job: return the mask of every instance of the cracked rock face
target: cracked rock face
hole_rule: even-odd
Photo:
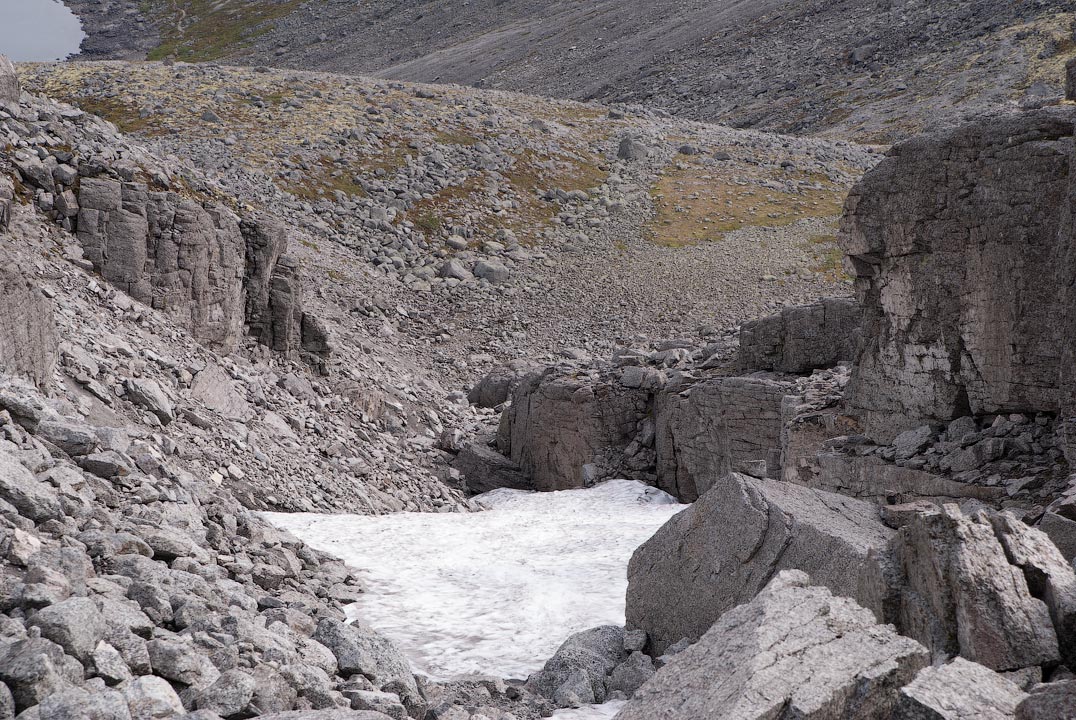
[[[854,361],[860,337],[859,329],[861,311],[856,301],[840,298],[828,298],[810,305],[785,308],[780,313],[744,323],[741,327],[738,364],[744,370],[767,370],[786,373],[800,373],[835,366],[839,361]]]
[[[780,570],[793,569],[808,572],[814,581],[839,595],[854,597],[881,616],[882,603],[873,580],[877,567],[870,554],[885,549],[892,532],[879,521],[876,505],[790,484],[732,474],[722,479],[693,505],[673,518],[633,554],[628,570],[627,626],[647,631],[655,657],[682,638],[697,639],[726,611],[753,598]]]
[[[1059,318],[1068,318],[1067,289],[1072,286],[1072,229],[1068,226],[1073,125],[1071,111],[1061,110],[976,122],[941,135],[921,137],[897,146],[848,196],[840,239],[855,275],[858,299],[864,308],[864,344],[850,389],[850,405],[863,416],[866,433],[874,439],[889,442],[900,432],[930,421],[946,421],[966,414],[1059,410],[1062,356],[1072,337]]]
[[[825,587],[810,587],[811,579],[801,571],[785,571],[777,575],[754,599],[725,613],[696,644],[676,656],[639,690],[617,717],[621,720],[695,720],[699,718],[742,720],[766,717],[825,718],[888,718],[900,688],[929,663],[929,655],[918,642],[898,635],[890,626],[877,625],[873,614],[849,599],[836,597]]]
[[[981,665],[957,658],[945,665],[925,668],[916,677],[914,681],[902,689],[894,715],[894,720],[916,720],[920,718],[929,718],[941,720],[1004,720],[1013,718],[1017,707],[1027,694],[1011,681]]]
[[[5,254],[0,254],[0,370],[29,379],[39,386],[46,384],[50,379],[57,360],[57,335],[53,320],[53,305],[28,278],[27,273],[19,267]]]
[[[1072,569],[1042,533],[1023,526],[1010,516],[981,514],[968,518],[954,505],[946,505],[941,512],[921,514],[901,529],[894,541],[892,581],[897,589],[896,625],[901,632],[922,642],[938,659],[958,655],[1000,672],[1059,662],[1062,646],[1071,657],[1073,637],[1072,604],[1076,596]]]
[[[603,462],[605,450],[625,448],[633,439],[638,421],[648,413],[649,393],[645,390],[628,388],[616,383],[589,383],[547,372],[528,375],[515,390],[512,404],[502,416],[497,439],[498,449],[529,476],[538,490],[557,490],[584,487],[617,469],[609,466],[614,460]],[[585,471],[587,465],[598,466],[601,476],[589,477]]]
[[[714,378],[697,384],[687,394],[667,393],[659,397],[655,414],[658,487],[685,501],[693,501],[708,491],[715,481],[729,472],[749,472],[753,475],[775,478],[781,475],[781,407],[783,397],[794,392],[794,383],[785,380],[757,377]]]
[[[18,103],[20,94],[20,85],[13,65],[9,59],[4,55],[0,55],[0,104],[9,103]]]

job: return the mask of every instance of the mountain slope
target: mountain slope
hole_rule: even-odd
[[[1066,3],[983,0],[884,0],[809,0],[805,2],[726,0],[662,0],[644,3],[499,0],[352,3],[338,0],[231,2],[206,3],[201,0],[156,0],[144,6],[160,31],[161,43],[149,56],[207,59],[375,75],[412,81],[467,84],[573,98],[649,104],[688,118],[791,132],[853,133],[860,141],[888,142],[929,126],[948,124],[969,112],[1033,94],[1058,95],[1063,60],[1074,54],[1072,7]]]

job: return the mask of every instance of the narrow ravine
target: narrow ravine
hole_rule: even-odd
[[[538,670],[570,633],[603,624],[623,624],[627,565],[633,551],[682,507],[671,496],[633,481],[617,480],[590,489],[545,493],[498,490],[478,498],[489,510],[470,514],[403,513],[377,517],[309,514],[267,514],[268,519],[315,547],[337,555],[365,576],[366,598],[348,610],[399,643],[417,671],[439,680],[465,674],[483,674],[522,679]],[[558,714],[575,719],[612,717],[615,704]]]

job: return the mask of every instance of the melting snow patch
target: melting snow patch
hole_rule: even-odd
[[[439,679],[473,673],[522,678],[539,669],[569,634],[602,624],[623,625],[627,564],[633,551],[682,507],[669,495],[633,481],[617,480],[590,489],[543,493],[498,490],[477,498],[490,510],[467,514],[397,514],[379,517],[268,513],[266,518],[317,548],[334,554],[364,574],[366,598],[348,610],[399,643],[418,671]],[[586,714],[565,714],[563,718],[604,717],[589,708]]]

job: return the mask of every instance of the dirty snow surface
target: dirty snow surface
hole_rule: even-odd
[[[399,643],[418,671],[439,679],[472,672],[520,679],[539,669],[569,634],[603,624],[623,625],[627,565],[633,551],[682,507],[669,495],[634,481],[614,480],[590,489],[543,493],[497,490],[477,498],[489,510],[470,514],[396,514],[378,517],[307,514],[266,514],[269,520],[317,548],[335,554],[364,574],[366,597],[349,611]]]

